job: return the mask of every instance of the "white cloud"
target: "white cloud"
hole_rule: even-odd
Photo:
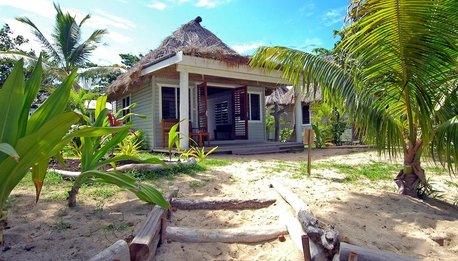
[[[155,2],[157,3],[152,3],[148,5],[148,7],[162,11],[162,10],[166,9],[167,5],[165,3],[159,2]]]
[[[219,5],[221,5],[225,3],[230,2],[230,0],[198,0],[195,6],[200,7],[210,8],[214,8]]]
[[[343,22],[345,16],[346,8],[347,7],[343,7],[336,9],[332,9],[326,12],[322,19],[324,24],[324,25],[328,27],[340,22]]]
[[[124,44],[127,43],[132,42],[133,40],[131,37],[124,35],[120,33],[110,31],[106,37],[116,42]]]
[[[89,20],[85,23],[88,27],[100,29],[98,28],[107,28],[114,27],[120,29],[126,29],[124,30],[136,28],[136,24],[129,20],[122,17],[113,15],[103,10],[95,9],[94,13]],[[77,9],[73,9],[75,10],[68,11],[72,14],[77,14],[80,18],[84,17],[87,13]]]
[[[246,54],[251,52],[249,51],[253,51],[263,45],[265,45],[262,43],[250,43],[246,44],[236,44],[230,47],[233,49],[237,52],[241,54]]]
[[[108,46],[101,46],[96,49],[95,49],[90,58],[91,61],[95,63],[100,65],[104,65],[121,64],[121,60],[118,54],[121,53],[125,52],[125,51],[114,48],[116,47]]]
[[[26,0],[0,0],[0,6],[6,6],[15,8],[23,10],[46,17],[50,18],[54,17],[55,13],[55,11],[52,0],[32,0],[34,1]]]

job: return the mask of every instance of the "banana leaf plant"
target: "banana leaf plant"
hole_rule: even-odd
[[[21,59],[15,64],[14,68],[0,90],[0,143],[0,244],[3,244],[3,226],[6,222],[5,204],[11,192],[32,168],[32,178],[36,188],[36,199],[38,200],[46,173],[49,159],[59,152],[65,144],[70,127],[80,119],[80,115],[74,112],[65,112],[66,107],[71,88],[76,76],[76,71],[72,72],[41,106],[29,116],[29,112],[33,101],[36,97],[41,86],[43,69],[40,57],[29,79],[25,81],[23,67],[24,63]]]
[[[81,173],[76,179],[69,194],[68,203],[70,207],[76,206],[76,197],[81,186],[86,183],[98,182],[117,185],[119,187],[131,191],[141,200],[158,205],[164,208],[168,208],[168,204],[159,191],[149,185],[141,184],[133,177],[126,174],[115,171],[107,171],[99,170],[102,166],[111,165],[115,168],[117,162],[129,160],[143,163],[158,164],[165,164],[159,159],[154,157],[146,158],[140,158],[130,155],[123,155],[111,156],[110,152],[114,150],[120,142],[122,142],[129,133],[133,121],[125,122],[133,116],[140,116],[130,113],[117,120],[117,122],[124,122],[124,126],[110,126],[108,115],[109,111],[106,107],[107,96],[102,96],[97,99],[95,114],[95,120],[92,124],[89,119],[85,117],[88,124],[91,124],[89,128],[94,128],[106,131],[111,134],[101,136],[81,137]],[[121,109],[115,116],[119,116],[122,111]]]

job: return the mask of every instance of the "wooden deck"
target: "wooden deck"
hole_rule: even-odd
[[[284,142],[267,142],[249,143],[241,141],[222,142],[218,142],[214,141],[216,142],[212,142],[210,147],[206,148],[206,152],[207,151],[216,146],[219,148],[213,153],[218,154],[224,154],[247,155],[264,154],[275,153],[296,152],[300,152],[304,151],[304,146],[302,143],[290,142],[282,143]],[[166,153],[168,152],[167,148],[154,148],[152,152],[162,153]]]

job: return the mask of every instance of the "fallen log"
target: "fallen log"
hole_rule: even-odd
[[[254,243],[272,240],[278,238],[278,236],[287,234],[288,232],[285,226],[281,225],[271,225],[269,226],[263,226],[247,227],[223,229],[203,229],[184,227],[167,227],[166,234],[168,240],[179,242],[202,243],[222,242],[223,243]]]
[[[53,172],[60,175],[71,178],[75,178],[79,176],[81,173],[80,171],[74,172],[76,171],[71,171],[55,169],[49,169],[49,172]]]
[[[249,200],[235,199],[216,198],[208,199],[186,199],[174,198],[171,202],[172,207],[179,209],[185,210],[189,210],[204,209],[209,210],[232,209],[257,209],[267,207],[271,205],[277,201],[274,199],[247,199]]]
[[[394,261],[412,261],[417,260],[412,258],[403,256],[390,252],[365,248],[359,246],[353,245],[343,242],[341,242],[340,247],[340,253],[339,260],[344,261],[350,260],[349,257],[352,254],[357,257],[357,261],[383,261],[387,260]]]
[[[288,210],[284,209],[283,214],[282,212],[281,218],[282,222],[286,225],[289,235],[291,239],[296,246],[304,255],[304,260],[309,261],[313,260],[316,261],[326,261],[327,259],[324,251],[308,237],[298,219]],[[304,241],[304,236],[308,238],[305,239],[308,243],[307,245]],[[304,248],[305,243],[308,248]]]
[[[116,167],[116,170],[117,171],[123,172],[128,171],[134,169],[144,171],[151,171],[162,170],[166,168],[164,165],[158,164],[151,164],[137,163],[133,163],[131,164],[127,164]],[[190,158],[190,159],[186,161],[168,162],[163,162],[170,167],[181,165],[187,166],[196,164],[197,163],[195,159],[196,158]],[[114,168],[111,168],[106,171],[114,171],[115,169]]]
[[[130,261],[130,258],[129,247],[126,241],[122,240],[118,240],[117,242],[105,249],[89,260],[90,261],[100,261],[113,260],[126,261]]]
[[[278,182],[272,182],[272,185],[283,199],[293,208],[304,231],[319,250],[318,252],[323,252],[328,259],[332,259],[335,254],[338,253],[340,243],[338,231],[331,225],[326,224],[318,220],[313,214],[307,204],[306,204],[295,194],[290,190],[286,188]]]
[[[154,256],[160,240],[162,238],[164,239],[163,235],[160,229],[166,226],[162,224],[165,222],[166,210],[156,205],[150,212],[142,226],[139,230],[130,244],[129,248],[130,250],[130,256],[132,261],[145,260],[150,260]],[[175,190],[166,196],[166,199],[170,202],[171,198],[177,194],[179,190]]]

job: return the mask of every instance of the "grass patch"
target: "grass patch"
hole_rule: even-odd
[[[132,170],[128,172],[130,174],[141,180],[156,180],[161,178],[172,179],[177,175],[181,174],[194,175],[199,172],[207,170],[206,167],[199,163],[200,164],[190,165],[178,164],[166,169],[154,171],[146,171]]]
[[[353,165],[347,164],[329,164],[329,168],[334,169],[343,174],[348,175],[345,181],[353,182],[359,180],[362,175],[372,181],[389,180],[393,179],[395,173],[398,172],[401,166],[396,164],[389,164],[378,162],[373,162],[368,164],[357,164]]]
[[[237,161],[232,160],[222,159],[206,159],[205,161],[201,162],[199,162],[199,166],[200,165],[204,167],[218,167],[227,166],[235,163]]]

